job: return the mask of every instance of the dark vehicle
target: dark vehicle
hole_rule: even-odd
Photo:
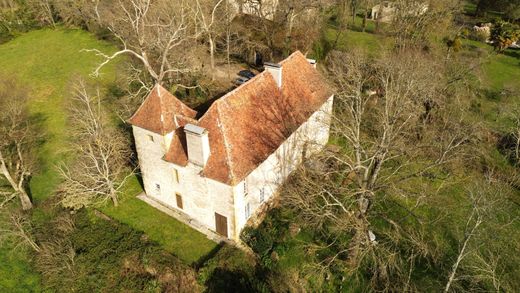
[[[254,78],[255,74],[249,70],[241,70],[238,74],[238,76],[244,77],[248,79]]]
[[[241,77],[236,78],[234,82],[236,85],[240,85],[248,81],[250,79],[245,77],[239,76]]]

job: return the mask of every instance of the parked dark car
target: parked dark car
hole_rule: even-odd
[[[236,85],[240,85],[248,81],[250,79],[242,76],[241,76],[237,78],[236,78],[234,82]]]
[[[255,74],[249,70],[241,70],[238,74],[238,76],[244,77],[248,79],[254,78]]]

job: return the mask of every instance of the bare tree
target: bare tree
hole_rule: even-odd
[[[212,73],[212,77],[215,67],[215,38],[217,34],[216,29],[221,29],[221,27],[216,23],[220,20],[225,22],[228,18],[224,15],[226,11],[224,10],[219,10],[219,6],[224,9],[226,7],[221,7],[224,0],[212,1],[195,0],[194,7],[191,8],[195,25],[197,31],[201,31],[195,34],[204,36],[207,40],[209,48],[210,56],[210,66]],[[224,19],[217,19],[221,16],[224,16]]]
[[[464,290],[462,283],[466,284],[488,282],[489,286],[498,292],[510,291],[511,283],[507,281],[505,271],[507,267],[502,256],[503,248],[500,244],[492,244],[496,239],[503,237],[509,242],[518,245],[518,240],[513,237],[509,237],[511,231],[507,228],[519,220],[514,214],[500,215],[501,219],[497,220],[497,211],[503,211],[510,203],[505,196],[509,192],[501,185],[493,180],[489,174],[484,180],[485,184],[476,184],[467,191],[469,205],[466,220],[459,239],[457,252],[453,258],[453,263],[448,273],[447,280],[444,288],[444,292]]]
[[[468,255],[469,246],[468,245],[472,239],[478,232],[479,227],[483,223],[484,219],[483,210],[482,212],[483,206],[482,202],[484,197],[481,192],[475,194],[471,191],[469,191],[469,197],[470,197],[472,206],[470,214],[467,219],[466,224],[464,230],[464,236],[457,255],[456,259],[452,266],[452,269],[445,287],[444,292],[449,292],[450,288],[452,284],[456,279],[457,271],[460,265],[462,260]]]
[[[56,25],[54,18],[54,12],[53,8],[54,2],[58,2],[59,1],[47,0],[32,0],[28,1],[27,5],[33,9],[35,15],[41,23],[47,23],[55,27]]]
[[[103,203],[109,200],[116,206],[118,205],[118,195],[126,179],[132,175],[127,165],[130,154],[128,141],[122,133],[110,124],[109,117],[102,107],[100,93],[94,95],[88,94],[85,83],[81,82],[76,87],[74,95],[74,103],[71,108],[70,118],[72,126],[72,136],[74,140],[71,146],[72,153],[75,158],[73,163],[69,166],[65,164],[58,166],[59,173],[64,180],[60,188],[62,195],[62,205],[69,208],[78,209],[82,207]]]
[[[86,49],[85,51],[92,52],[104,59],[94,71],[93,75],[99,75],[102,68],[120,55],[128,55],[134,58],[141,64],[156,83],[162,83],[168,78],[172,78],[174,74],[188,73],[191,69],[186,62],[188,53],[183,46],[188,39],[196,37],[190,34],[188,27],[188,9],[184,1],[177,2],[161,1],[153,2],[149,0],[132,0],[128,1],[119,1],[119,7],[111,11],[105,10],[98,14],[102,26],[106,26],[121,43],[122,49],[109,55],[97,49]]]
[[[41,251],[40,250],[40,246],[36,242],[32,234],[33,226],[27,217],[28,216],[16,211],[9,211],[6,209],[2,209],[0,216],[6,219],[2,219],[2,223],[4,223],[0,229],[0,243],[5,242],[9,242],[13,244],[12,246],[14,250],[15,249],[24,247],[28,247],[32,249],[37,252]]]
[[[26,105],[28,97],[28,91],[19,84],[13,78],[2,78],[0,82],[0,117],[0,179],[5,179],[9,185],[9,190],[0,190],[0,194],[5,196],[0,203],[0,207],[15,197],[19,198],[23,209],[27,210],[32,208],[32,204],[27,189],[29,179],[35,166],[35,160],[34,149],[38,136],[30,122],[28,111]]]
[[[36,257],[35,263],[43,276],[47,278],[47,283],[52,287],[57,285],[54,284],[58,278],[60,282],[59,285],[69,282],[75,281],[75,261],[76,255],[70,235],[75,229],[74,221],[69,213],[64,213],[51,220],[47,225],[51,226],[46,234],[40,235],[40,250]]]
[[[451,26],[455,14],[460,8],[459,1],[453,0],[426,1],[416,0],[399,0],[394,2],[395,9],[393,13],[392,21],[389,27],[389,32],[395,36],[396,46],[404,50],[409,47],[430,45],[429,39],[433,36],[439,36],[446,32]]]
[[[445,114],[444,95],[441,91],[442,79],[438,79],[438,84],[432,82],[431,63],[415,55],[385,56],[381,60],[369,61],[358,54],[333,53],[328,62],[329,75],[336,85],[335,112],[332,118],[332,136],[344,146],[338,150],[330,150],[320,155],[313,167],[305,168],[295,175],[283,192],[289,205],[299,210],[303,222],[324,234],[325,243],[311,245],[310,249],[318,251],[329,251],[329,256],[317,263],[320,273],[338,265],[351,274],[363,274],[359,268],[364,265],[375,288],[387,288],[402,289],[406,282],[408,269],[417,257],[425,257],[433,253],[426,240],[427,234],[414,210],[425,205],[428,198],[416,183],[413,188],[406,188],[405,182],[420,180],[426,174],[460,157],[471,136],[471,129]],[[396,208],[404,218],[397,218],[386,209],[388,205]],[[403,225],[408,217],[413,224]],[[373,222],[385,223],[382,228]],[[402,251],[403,246],[407,247],[406,253]]]

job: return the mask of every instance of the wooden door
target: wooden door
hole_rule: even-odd
[[[215,213],[216,231],[219,234],[227,238],[229,238],[228,237],[227,218],[217,213]]]
[[[178,193],[176,193],[176,199],[177,207],[181,209],[183,209],[183,205],[182,196]]]

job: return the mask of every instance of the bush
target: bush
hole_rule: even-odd
[[[171,291],[190,292],[199,291],[199,287],[196,281],[194,270],[183,263],[174,256],[161,249],[157,244],[150,242],[142,232],[135,230],[128,226],[114,221],[97,218],[83,209],[70,218],[73,222],[72,228],[64,230],[60,228],[64,224],[64,220],[52,220],[41,227],[40,235],[48,235],[41,242],[43,248],[36,261],[38,270],[42,273],[45,287],[59,291],[62,287],[72,292],[144,292]],[[64,212],[57,219],[65,218],[68,214]],[[61,229],[62,233],[55,233]]]

